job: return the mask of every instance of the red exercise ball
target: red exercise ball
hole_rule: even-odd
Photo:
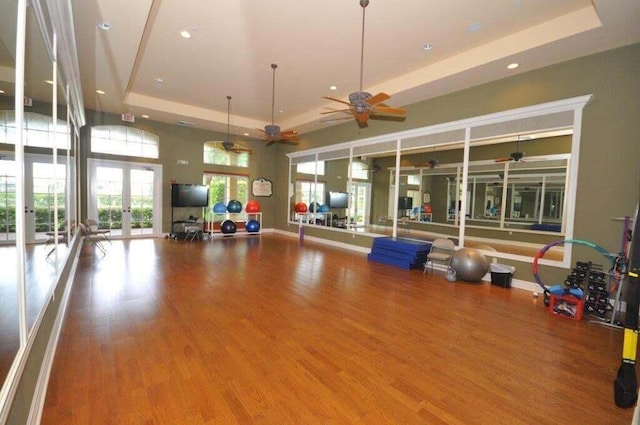
[[[251,200],[249,201],[248,201],[245,207],[245,211],[248,213],[256,213],[261,211],[260,203],[259,205],[258,201],[252,200]]]
[[[424,205],[424,213],[430,213],[432,212],[432,208],[431,205]]]
[[[306,213],[308,209],[306,204],[303,202],[297,202],[294,207],[294,211],[297,213]]]

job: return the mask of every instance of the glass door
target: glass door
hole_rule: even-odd
[[[351,224],[355,224],[357,226],[363,226],[370,223],[370,212],[371,190],[371,184],[363,182],[352,182],[350,187],[351,201],[349,207],[349,214],[348,214]]]
[[[0,242],[5,241],[12,241],[15,245],[16,218],[15,203],[16,188],[15,173],[15,162],[11,160],[0,160]]]
[[[162,166],[154,164],[143,164],[115,161],[97,160],[89,159],[89,183],[88,218],[95,220],[98,224],[99,229],[107,229],[111,231],[111,236],[126,238],[130,237],[161,236],[161,194]]]
[[[48,237],[46,233],[54,231],[54,225],[55,221],[54,212],[54,198],[57,198],[58,218],[58,224],[59,230],[65,229],[66,186],[65,182],[66,176],[66,168],[65,164],[59,164],[55,165],[51,163],[33,162],[32,167],[32,184],[33,190],[31,194],[26,195],[27,205],[32,206],[33,213],[27,216],[29,219],[26,224],[26,229],[34,229],[26,234],[32,236],[26,240],[31,242],[47,240]]]

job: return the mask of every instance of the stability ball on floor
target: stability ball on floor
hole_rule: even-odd
[[[245,229],[250,233],[255,233],[259,232],[260,228],[260,224],[257,220],[251,219],[253,220],[248,220],[245,225]]]
[[[455,270],[457,278],[464,281],[473,282],[479,281],[489,271],[489,263],[485,256],[479,250],[471,248],[463,248],[454,252],[451,259],[451,267]]]
[[[221,232],[224,234],[234,234],[236,231],[236,225],[234,221],[230,220],[226,220],[222,222],[221,227]]]

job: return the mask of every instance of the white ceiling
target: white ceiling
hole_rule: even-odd
[[[176,123],[179,119],[194,123],[197,127],[227,132],[227,96],[232,96],[232,133],[249,132],[251,137],[260,137],[256,130],[271,122],[272,88],[272,63],[276,63],[275,123],[285,129],[295,129],[302,133],[329,125],[319,122],[325,107],[340,107],[321,96],[344,98],[359,88],[362,11],[358,0],[72,0],[85,107],[99,111],[135,114],[138,121],[146,113],[152,120]],[[386,104],[400,106],[563,61],[640,41],[640,0],[372,0],[366,11],[363,89],[374,94],[383,91],[393,96]],[[111,31],[98,30],[96,22],[109,22]],[[188,41],[178,34],[186,28],[194,34]],[[521,66],[512,72],[505,65],[517,61]],[[474,22],[482,25],[478,32],[467,31]],[[427,43],[435,45],[429,52],[421,48]],[[105,90],[107,95],[95,94],[96,89]],[[328,90],[331,85],[337,85],[337,91]]]

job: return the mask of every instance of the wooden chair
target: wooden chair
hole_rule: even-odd
[[[433,274],[433,265],[434,261],[442,262],[444,264],[448,267],[451,261],[452,256],[455,249],[455,245],[453,241],[449,239],[443,238],[437,238],[432,242],[430,250],[427,255],[427,259],[424,265],[423,275],[426,272],[429,264],[431,264],[431,271]]]

